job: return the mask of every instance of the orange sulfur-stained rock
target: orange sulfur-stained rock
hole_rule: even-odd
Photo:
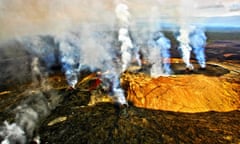
[[[203,75],[182,75],[166,77],[152,78],[142,73],[137,74],[126,73],[122,75],[122,83],[123,87],[127,90],[127,97],[128,101],[132,102],[134,106],[151,109],[172,111],[181,112],[188,112],[192,113],[195,112],[218,111],[222,112],[234,110],[239,109],[240,104],[240,100],[239,93],[233,89],[234,85],[217,77],[211,77]]]

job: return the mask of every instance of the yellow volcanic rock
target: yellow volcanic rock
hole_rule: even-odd
[[[181,112],[196,112],[217,111],[222,112],[234,110],[239,109],[240,105],[240,94],[234,91],[233,84],[227,82],[217,77],[210,77],[202,75],[182,75],[167,77],[152,78],[144,74],[135,74],[125,73],[122,77],[122,84],[125,89],[127,89],[127,99],[132,102],[134,106],[151,109],[172,111]]]

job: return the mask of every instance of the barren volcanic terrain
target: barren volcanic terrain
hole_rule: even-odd
[[[150,78],[147,68],[142,68],[130,69],[121,75],[121,85],[125,91],[126,97],[129,103],[128,107],[116,105],[100,88],[95,86],[97,80],[96,75],[87,71],[83,72],[75,89],[70,89],[66,81],[64,74],[58,71],[59,67],[53,67],[51,72],[41,80],[41,84],[37,84],[31,81],[31,77],[29,73],[21,73],[21,64],[25,65],[29,65],[30,54],[25,51],[19,51],[20,43],[17,46],[7,45],[18,56],[14,59],[7,59],[1,62],[1,67],[7,69],[1,69],[0,108],[0,121],[14,122],[17,107],[26,103],[30,105],[34,103],[34,97],[41,97],[43,94],[50,105],[48,111],[42,115],[35,128],[36,134],[40,136],[41,143],[51,144],[56,143],[74,144],[79,143],[164,143],[231,143],[240,144],[240,68],[240,40],[232,39],[223,40],[216,34],[209,33],[209,40],[206,48],[207,66],[206,70],[199,70],[193,55],[191,60],[195,66],[195,70],[191,72],[185,70],[184,65],[175,48],[172,48],[172,52],[171,67],[174,73],[173,75],[166,77]],[[9,75],[7,65],[14,64],[15,73]],[[15,57],[5,53],[4,54],[12,58]],[[28,71],[27,67],[24,71]],[[4,139],[0,137],[0,141]]]

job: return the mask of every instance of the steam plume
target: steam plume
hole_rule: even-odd
[[[181,27],[179,31],[180,33],[181,34],[177,37],[177,41],[178,40],[180,44],[179,47],[178,47],[182,55],[182,58],[185,64],[187,69],[191,70],[195,69],[194,68],[190,61],[191,51],[192,49],[190,45],[190,41],[189,37],[190,31],[189,29],[185,27]]]
[[[69,85],[74,88],[78,81],[78,75],[80,68],[80,51],[79,44],[80,46],[79,40],[77,36],[71,33],[67,33],[67,34],[61,36],[63,37],[56,37],[55,41],[59,44],[60,58],[60,59],[62,66],[64,72]]]
[[[116,103],[118,103],[122,105],[128,105],[128,103],[127,102],[124,94],[124,90],[121,88],[119,79],[119,74],[118,74],[113,71],[106,71],[106,72],[102,74],[101,78],[103,83],[103,87],[105,87],[105,89],[108,89],[109,95],[113,97]]]
[[[149,41],[148,44],[149,49],[149,53],[148,57],[149,61],[152,65],[151,70],[150,72],[152,77],[156,77],[164,75],[168,75],[171,74],[170,61],[170,56],[169,49],[171,48],[171,44],[169,39],[166,38],[162,32],[156,32]]]
[[[121,51],[122,67],[122,72],[123,72],[127,69],[131,62],[132,57],[131,56],[131,50],[133,49],[133,45],[128,33],[128,29],[124,28],[120,28],[119,32],[119,36],[118,39],[121,43]]]
[[[114,40],[113,38],[112,29],[106,28],[108,29],[103,29],[103,26],[100,31],[97,27],[93,27],[90,25],[84,25],[83,28],[80,33],[81,39],[80,43],[81,51],[81,65],[89,67],[93,72],[97,70],[97,71],[100,70],[102,74],[101,73],[101,78],[103,82],[103,86],[104,84],[109,90],[109,95],[115,98],[117,103],[123,104],[127,104],[127,102],[125,98],[124,92],[120,86],[119,78],[121,72],[117,56],[116,48],[115,48],[113,44]]]
[[[42,81],[42,77],[43,79],[42,73],[40,69],[40,65],[39,58],[38,57],[34,57],[31,64],[32,72],[32,76],[33,82],[37,84],[37,86],[41,86],[42,82],[41,84]]]
[[[207,38],[204,32],[201,28],[195,27],[193,27],[193,29],[190,35],[191,45],[193,49],[193,51],[199,64],[201,68],[205,68],[206,67],[205,52],[205,47]]]
[[[53,91],[47,92],[49,93],[44,93],[40,91],[36,91],[38,92],[33,93],[17,107],[14,111],[16,114],[14,123],[10,124],[6,121],[5,121],[3,126],[0,127],[0,135],[3,139],[2,144],[13,144],[17,143],[22,144],[28,143],[36,136],[40,122],[46,118],[50,113],[63,99],[64,98],[57,93]]]
[[[116,7],[115,11],[116,13],[117,19],[118,17],[119,25],[122,27],[127,27],[128,29],[130,22],[130,18],[131,16],[129,11],[127,10],[129,9],[127,5],[123,3],[119,3]]]
[[[186,64],[186,68],[190,70],[193,70],[194,68],[190,61],[191,51],[193,50],[194,53],[199,64],[201,68],[205,68],[206,67],[205,52],[205,47],[207,38],[204,32],[201,28],[194,26],[189,26],[187,27],[182,27],[180,30],[180,34],[177,38],[177,39],[180,43],[179,49],[180,49],[184,63]]]
[[[122,68],[122,72],[124,72],[130,65],[134,55],[134,57],[138,65],[141,65],[140,57],[138,51],[139,51],[138,48],[134,48],[132,41],[129,34],[129,24],[130,26],[129,20],[131,15],[130,14],[128,10],[128,6],[125,4],[121,3],[117,5],[115,10],[117,18],[118,18],[120,28],[118,32],[118,39],[120,43],[121,41],[121,52]]]
[[[0,127],[0,136],[3,137],[3,142],[2,140],[1,144],[13,144],[17,143],[21,144],[25,144],[27,140],[26,141],[25,133],[22,129],[22,128],[17,125],[16,123],[10,124],[6,121],[4,122],[4,126]]]

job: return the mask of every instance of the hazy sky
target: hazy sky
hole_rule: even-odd
[[[223,17],[230,16],[240,16],[240,0],[0,0],[0,39],[4,39],[24,35],[44,33],[54,33],[63,31],[80,23],[95,22],[99,22],[109,24],[114,24],[115,20],[115,16],[114,9],[118,3],[123,2],[127,4],[132,15],[132,19],[145,18],[159,19],[164,18],[170,18],[173,23],[178,23],[187,22],[190,18],[188,17],[212,17],[219,16]]]
[[[179,8],[181,14],[182,13],[187,15],[198,16],[208,17],[215,16],[227,16],[240,15],[240,0],[178,0],[180,1],[175,0],[171,0],[168,2],[172,3],[169,5],[175,5],[176,3],[176,7]],[[158,0],[160,1],[162,0]]]

